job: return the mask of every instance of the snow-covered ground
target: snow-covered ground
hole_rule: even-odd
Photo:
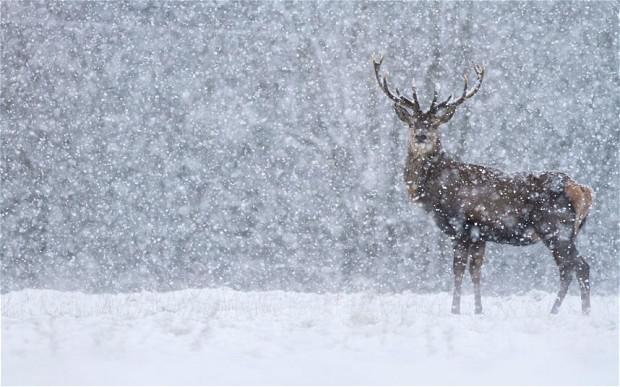
[[[536,384],[593,385],[618,383],[618,296],[594,296],[592,314],[588,317],[581,316],[578,297],[568,296],[559,316],[548,314],[554,295],[538,292],[520,296],[483,298],[485,315],[473,316],[472,295],[464,295],[462,316],[449,314],[450,298],[449,294],[421,295],[408,293],[385,295],[370,293],[342,294],[305,294],[286,292],[240,292],[224,289],[204,289],[164,293],[101,295],[35,290],[21,291],[2,295],[2,384],[71,384],[260,384]]]

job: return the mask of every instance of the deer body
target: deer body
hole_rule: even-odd
[[[509,175],[493,168],[460,162],[443,152],[437,128],[451,118],[457,106],[475,94],[481,85],[484,69],[479,66],[475,67],[479,82],[474,89],[468,91],[466,76],[463,95],[450,104],[451,97],[438,104],[436,91],[430,109],[426,114],[420,110],[414,85],[411,99],[392,92],[389,88],[385,76],[381,82],[378,72],[382,62],[374,62],[377,80],[385,93],[395,102],[394,107],[398,117],[409,126],[408,152],[404,172],[404,179],[410,198],[420,204],[424,210],[431,214],[440,230],[449,236],[454,242],[454,255],[453,268],[455,280],[452,308],[452,313],[459,313],[462,280],[467,265],[473,281],[476,313],[482,313],[480,289],[480,273],[486,241],[514,245],[528,245],[542,241],[551,251],[560,272],[560,288],[551,313],[557,313],[568,289],[573,272],[576,272],[581,292],[582,311],[588,314],[590,306],[589,267],[584,258],[578,254],[575,244],[576,237],[587,216],[592,200],[592,190],[579,184],[562,172],[524,173]]]
[[[426,211],[432,214],[440,229],[453,238],[486,241],[515,245],[528,245],[541,241],[540,237],[536,230],[539,220],[543,218],[546,206],[550,204],[565,208],[569,206],[568,198],[563,194],[565,185],[571,180],[567,175],[557,172],[548,172],[540,174],[527,174],[507,175],[495,169],[477,165],[460,162],[441,152],[430,158],[426,158],[421,162],[410,152],[407,158],[405,173],[405,182],[412,200],[419,202]],[[574,226],[563,222],[561,232],[570,237],[573,231]]]

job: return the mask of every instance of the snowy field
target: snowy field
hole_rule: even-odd
[[[538,292],[509,297],[484,297],[485,315],[473,315],[472,295],[464,295],[463,316],[450,315],[450,296],[446,293],[434,295],[402,294],[382,295],[371,293],[317,295],[285,292],[240,292],[222,289],[171,292],[104,295],[32,290],[9,293],[2,296],[2,384],[54,385],[119,384],[295,384],[515,384],[612,385],[618,383],[618,296],[594,296],[592,316],[581,316],[578,297],[568,296],[559,316],[548,314],[554,295]]]

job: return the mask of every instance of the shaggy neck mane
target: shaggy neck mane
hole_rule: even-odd
[[[451,159],[441,148],[439,141],[431,152],[423,154],[416,153],[408,145],[408,152],[404,172],[404,179],[411,199],[417,200],[425,196],[424,188],[425,184],[435,171],[441,168],[445,162]]]

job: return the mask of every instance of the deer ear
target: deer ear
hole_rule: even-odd
[[[403,107],[398,104],[394,104],[394,109],[397,115],[400,120],[406,123],[408,123],[412,121],[414,117],[407,109]]]

